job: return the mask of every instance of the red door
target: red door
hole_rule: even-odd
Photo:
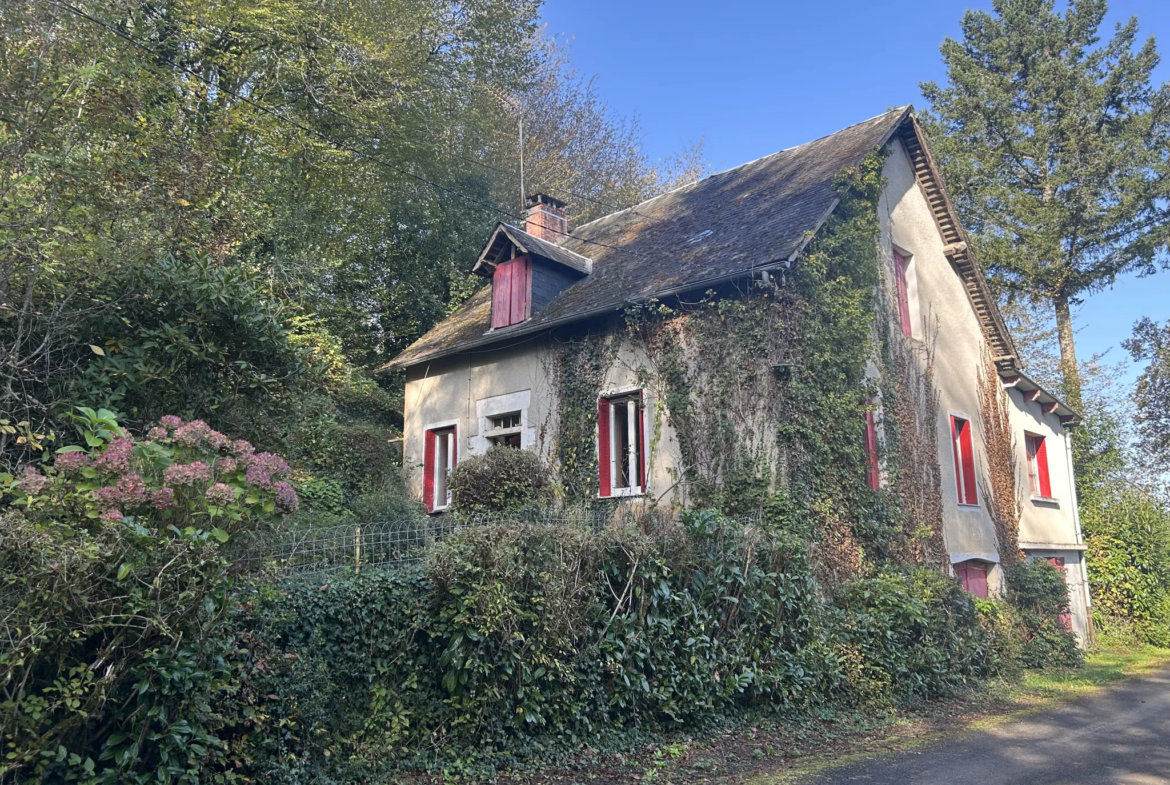
[[[1049,557],[1047,560],[1050,564],[1064,575],[1067,586],[1067,571],[1064,557]],[[1066,630],[1071,631],[1072,629],[1071,613],[1067,612],[1060,614],[1059,618],[1060,622]]]

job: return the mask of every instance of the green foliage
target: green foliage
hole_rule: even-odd
[[[222,409],[274,403],[273,394],[295,389],[309,373],[308,354],[294,347],[283,324],[282,310],[265,291],[262,278],[254,272],[219,265],[208,258],[181,260],[171,257],[151,265],[134,268],[106,282],[110,304],[80,327],[85,340],[102,348],[101,355],[89,353],[89,360],[61,394],[60,399],[93,401],[119,411],[136,424],[150,423],[169,411],[196,417],[222,417]]]
[[[1170,322],[1160,325],[1145,317],[1134,326],[1133,337],[1123,343],[1135,362],[1147,361],[1147,365],[1138,378],[1133,400],[1138,409],[1136,418],[1144,452],[1160,467],[1170,467],[1170,385]]]
[[[1110,618],[1132,625],[1135,633],[1149,643],[1162,646],[1170,645],[1170,513],[1163,502],[1141,487],[1113,486],[1088,497],[1082,507],[1082,521],[1088,546],[1087,557],[1093,592],[1094,609],[1106,622]]]
[[[1029,668],[1076,666],[1083,662],[1083,654],[1077,645],[1075,638],[1063,619],[1068,619],[1069,609],[1068,585],[1065,574],[1041,558],[1008,566],[1004,571],[1007,600],[1015,610],[1021,639],[1020,650],[1020,663]]]
[[[567,504],[587,505],[595,503],[598,491],[598,474],[596,441],[599,391],[603,388],[606,373],[616,352],[616,342],[606,334],[590,332],[560,343],[554,354],[552,376],[556,386],[559,405],[556,436],[556,470]]]
[[[1057,319],[1067,399],[1079,409],[1080,389],[1070,305],[1132,271],[1152,272],[1165,264],[1169,164],[1164,152],[1170,144],[1170,91],[1151,82],[1159,57],[1153,37],[1139,44],[1136,17],[1118,25],[1112,37],[1102,42],[1098,34],[1108,10],[1106,0],[1072,0],[1060,14],[1053,0],[995,0],[992,12],[971,9],[962,19],[963,40],[948,40],[941,46],[949,81],[943,88],[930,81],[921,87],[934,112],[925,123],[955,201],[977,246],[979,259],[1000,284],[1027,299],[1051,306]]]
[[[553,478],[551,470],[535,451],[495,446],[482,455],[473,456],[459,463],[451,474],[449,482],[454,510],[471,514],[509,510],[525,507],[546,507],[552,502]]]
[[[848,654],[844,661],[857,664],[846,687],[856,700],[886,704],[893,700],[937,696],[988,674],[988,639],[977,611],[975,599],[961,588],[956,581],[933,570],[919,568],[907,572],[889,573],[844,584],[836,597],[836,605],[845,612],[841,623],[841,639]]]
[[[296,506],[296,497],[278,478],[288,471],[277,456],[252,454],[250,444],[231,440],[203,425],[170,418],[146,440],[133,441],[107,412],[84,409],[79,419],[87,448],[63,448],[44,474],[31,466],[18,478],[0,477],[7,507],[0,510],[0,590],[9,599],[0,627],[6,646],[0,657],[0,738],[3,744],[0,779],[93,783],[196,782],[206,770],[231,768],[217,734],[220,721],[215,701],[231,678],[227,615],[232,607],[233,570],[226,551]]]
[[[879,703],[937,695],[987,671],[982,659],[987,647],[973,601],[952,580],[922,571],[871,579],[843,587],[837,606],[824,605],[798,539],[742,528],[713,511],[684,514],[683,523],[614,527],[599,531],[544,525],[470,527],[436,547],[424,567],[293,582],[258,597],[236,626],[246,654],[224,738],[249,775],[272,782],[342,782],[377,778],[392,769],[433,768],[486,775],[498,764],[515,763],[649,730],[698,726],[749,710],[809,711],[842,700]]]

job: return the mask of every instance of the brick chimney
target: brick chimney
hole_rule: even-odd
[[[524,229],[529,234],[552,243],[557,243],[568,231],[568,222],[565,210],[565,203],[553,197],[538,192],[528,197],[526,201],[526,221]]]

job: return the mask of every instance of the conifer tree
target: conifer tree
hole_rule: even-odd
[[[922,119],[981,260],[1003,293],[1051,308],[1057,323],[1065,397],[1076,408],[1081,402],[1071,306],[1127,273],[1149,274],[1166,265],[1170,186],[1170,85],[1154,86],[1150,74],[1160,61],[1153,37],[1138,46],[1136,17],[1119,26],[1103,44],[1097,33],[1107,11],[1106,0],[1071,0],[1062,16],[1050,0],[994,0],[992,13],[968,10],[962,21],[962,40],[947,39],[940,49],[949,74],[945,86],[927,82],[920,87],[932,110]]]

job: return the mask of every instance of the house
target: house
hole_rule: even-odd
[[[647,381],[652,351],[627,339],[621,314],[640,304],[693,301],[713,291],[732,299],[754,285],[782,297],[790,278],[800,275],[803,255],[840,205],[833,178],[877,154],[883,155],[877,255],[890,330],[932,385],[929,422],[921,427],[928,453],[909,457],[938,487],[937,523],[944,557],[968,590],[983,597],[1000,590],[1003,536],[997,537],[997,520],[1016,506],[1019,551],[1062,567],[1070,587],[1072,627],[1083,640],[1088,634],[1089,597],[1068,434],[1078,415],[1027,376],[965,236],[911,107],[901,107],[819,139],[737,167],[581,226],[569,228],[563,202],[543,194],[530,197],[525,227],[498,224],[472,269],[492,282],[386,366],[405,371],[404,465],[412,489],[434,514],[448,506],[447,475],[458,462],[498,445],[538,451],[566,475],[587,463],[590,494],[661,506],[687,504],[687,423],[667,406],[667,396]],[[595,358],[595,375],[557,371],[557,357],[584,332],[613,338]],[[772,484],[785,481],[767,424],[750,414],[733,427],[753,445]],[[865,441],[871,487],[887,482],[877,458],[888,426],[879,399],[866,416]],[[588,412],[588,454],[565,460],[565,410]],[[1002,450],[992,454],[984,411],[988,394],[1001,400]],[[787,361],[770,358],[777,375],[754,382],[781,385]],[[718,367],[730,358],[710,355],[691,362]],[[702,407],[730,406],[716,395]],[[1014,499],[992,497],[993,488],[1004,488]]]

